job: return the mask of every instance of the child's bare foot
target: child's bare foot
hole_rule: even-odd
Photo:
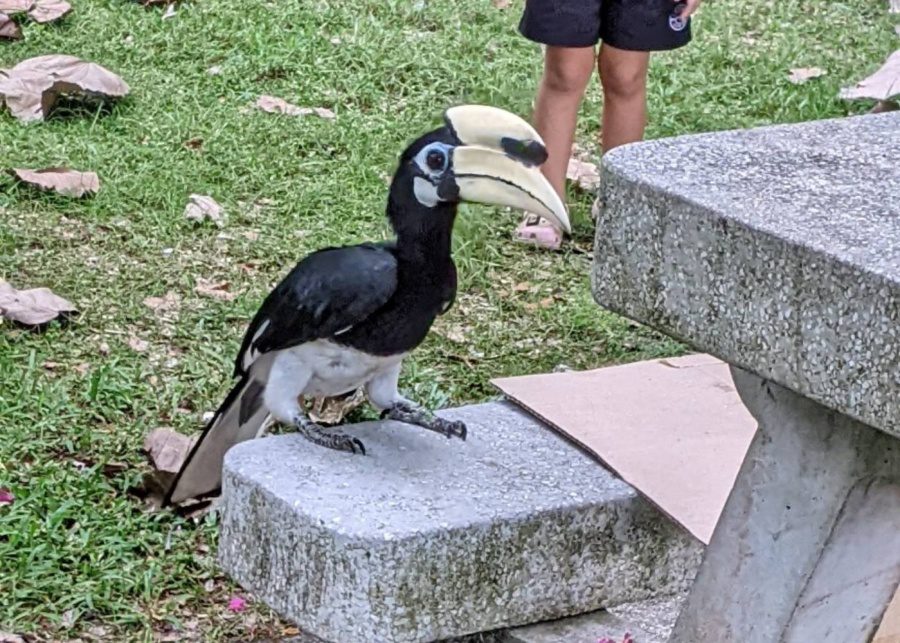
[[[516,229],[514,237],[516,241],[536,245],[545,249],[554,250],[559,249],[562,243],[562,232],[553,226],[550,222],[532,213],[526,213],[526,216]]]

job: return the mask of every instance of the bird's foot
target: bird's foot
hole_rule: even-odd
[[[382,413],[382,419],[390,419],[418,426],[443,435],[448,438],[457,437],[465,442],[467,435],[467,427],[463,422],[447,420],[433,415],[425,409],[407,401],[397,403]]]
[[[295,423],[299,434],[311,442],[320,446],[340,451],[346,451],[352,453],[358,453],[365,455],[366,451],[363,443],[359,440],[339,431],[326,429],[318,425],[306,418],[296,418]]]

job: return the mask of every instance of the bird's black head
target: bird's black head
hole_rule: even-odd
[[[391,185],[388,212],[390,221],[400,239],[428,234],[439,229],[452,229],[457,203],[467,201],[506,206],[536,212],[569,231],[569,222],[564,204],[537,167],[546,160],[546,151],[540,138],[530,125],[520,118],[503,110],[484,106],[466,105],[449,109],[445,114],[445,125],[421,136],[409,145],[402,154]]]

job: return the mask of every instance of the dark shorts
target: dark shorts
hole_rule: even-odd
[[[674,49],[686,45],[691,39],[691,21],[681,21],[674,16],[676,4],[673,0],[526,0],[526,5],[519,27],[520,32],[528,39],[545,45],[564,47],[586,47],[593,46],[601,41],[619,49],[644,51],[658,51]]]

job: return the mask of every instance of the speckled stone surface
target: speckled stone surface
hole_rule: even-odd
[[[604,639],[622,641],[625,633],[630,633],[635,643],[667,643],[684,599],[684,594],[670,596],[665,596],[629,603],[583,615],[511,629],[504,633],[503,643],[595,643]]]
[[[694,577],[703,546],[652,509],[635,491],[550,430],[505,402],[452,409],[440,414],[468,422],[469,440],[450,440],[414,427],[391,422],[361,424],[345,428],[363,440],[369,453],[363,458],[318,447],[293,434],[240,443],[228,453],[225,463],[219,562],[235,579],[304,631],[327,641],[381,643],[439,640],[596,610],[601,607],[683,590]]]
[[[833,409],[900,437],[900,115],[895,113],[658,140],[622,147],[604,156],[602,207],[597,227],[593,281],[594,296],[601,305],[652,326],[717,357],[770,379]]]

